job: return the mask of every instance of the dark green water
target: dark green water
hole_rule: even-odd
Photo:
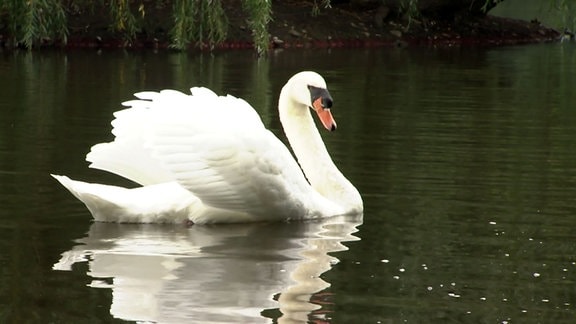
[[[256,60],[250,51],[208,54],[97,52],[0,53],[0,282],[0,323],[97,323],[127,320],[166,323],[228,322],[439,323],[572,323],[576,315],[576,55],[575,44],[550,44],[507,48],[382,50],[288,51],[273,53],[268,60]],[[326,220],[315,222],[221,226],[190,226],[93,224],[86,208],[47,175],[51,173],[65,174],[80,180],[122,185],[128,182],[89,168],[83,158],[93,144],[109,140],[111,113],[135,91],[168,88],[184,90],[197,84],[247,99],[260,112],[265,123],[282,137],[275,109],[279,90],[290,75],[308,68],[324,74],[335,101],[333,112],[339,126],[337,133],[322,133],[336,163],[360,190],[366,204],[363,218]]]

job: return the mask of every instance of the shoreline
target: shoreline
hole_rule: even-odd
[[[488,15],[475,17],[457,17],[441,20],[423,17],[418,19],[410,19],[389,14],[383,17],[379,15],[378,8],[370,10],[354,8],[349,5],[334,5],[330,8],[321,10],[313,17],[311,3],[296,1],[275,1],[273,5],[273,20],[269,23],[268,28],[270,38],[269,49],[280,48],[363,48],[410,47],[495,46],[537,43],[560,41],[562,35],[560,31],[544,26],[538,21],[525,21]],[[69,17],[69,34],[66,44],[48,38],[39,44],[38,49],[49,48],[79,49],[86,48],[119,48],[140,50],[153,49],[171,49],[169,33],[171,14],[167,7],[157,11],[148,13],[155,24],[142,27],[134,40],[127,40],[119,33],[111,30],[108,21],[104,15],[95,17],[86,13],[79,13]],[[233,2],[226,2],[225,10],[228,22],[228,33],[225,41],[218,44],[190,44],[186,51],[196,51],[253,49],[252,35],[247,27],[246,14],[241,10],[233,6]],[[0,48],[11,49],[8,45],[8,37],[0,32]],[[72,26],[85,26],[81,28]]]

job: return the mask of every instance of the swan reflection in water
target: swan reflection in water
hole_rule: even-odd
[[[112,290],[112,304],[109,311],[114,317],[126,320],[147,321],[166,323],[189,322],[270,322],[262,314],[274,310],[281,311],[278,323],[305,322],[322,316],[321,306],[313,302],[315,295],[331,285],[319,277],[339,261],[331,253],[348,249],[341,243],[359,239],[353,235],[362,221],[362,215],[351,217],[337,217],[305,222],[248,224],[209,226],[145,225],[101,223],[92,224],[86,237],[77,240],[78,245],[63,253],[53,269],[70,271],[76,262],[89,262],[88,275],[93,278],[89,286],[95,288],[107,288]]]

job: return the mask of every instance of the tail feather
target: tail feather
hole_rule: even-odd
[[[114,186],[76,181],[64,176],[51,174],[52,176],[77,198],[84,203],[91,213],[96,221],[109,222],[140,223],[180,223],[187,220],[191,210],[203,208],[201,202],[189,192],[174,182],[130,189]]]

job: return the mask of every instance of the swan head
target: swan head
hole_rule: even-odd
[[[301,106],[309,108],[315,111],[323,125],[327,130],[332,131],[336,130],[337,125],[331,113],[331,109],[333,102],[333,100],[327,88],[326,83],[322,76],[315,72],[309,71],[306,71],[295,74],[287,83],[289,87],[291,98]]]

